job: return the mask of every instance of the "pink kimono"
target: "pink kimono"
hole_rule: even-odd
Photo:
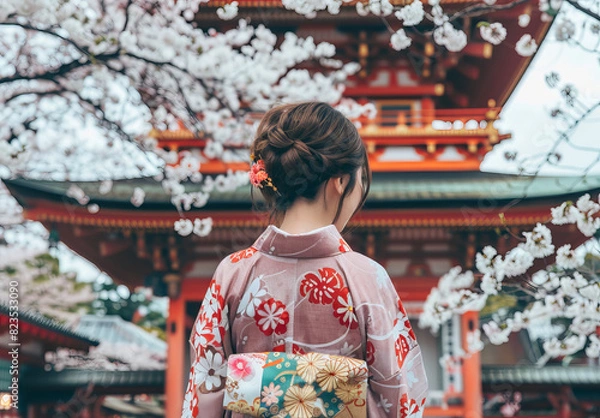
[[[227,416],[238,418],[246,416],[224,410],[222,404],[225,387],[227,358],[231,353],[278,351],[297,353],[317,352],[341,355],[366,360],[370,371],[367,405],[369,418],[390,417],[421,417],[428,387],[420,350],[406,314],[387,273],[381,265],[361,254],[352,251],[333,224],[304,234],[290,235],[270,225],[250,248],[237,252],[224,259],[217,268],[194,325],[189,341],[192,347],[192,365],[181,417],[212,418]]]

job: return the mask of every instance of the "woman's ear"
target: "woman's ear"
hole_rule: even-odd
[[[341,176],[343,177],[335,177],[331,179],[335,189],[337,193],[341,196],[344,192],[347,181],[346,176]]]

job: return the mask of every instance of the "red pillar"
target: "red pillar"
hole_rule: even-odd
[[[167,323],[167,341],[168,345],[167,358],[167,367],[165,373],[165,418],[181,418],[181,408],[183,403],[185,387],[184,388],[185,361],[184,357],[187,340],[185,333],[185,300],[181,294],[175,299],[170,299],[169,308],[169,315]]]
[[[463,385],[465,418],[482,418],[483,414],[483,404],[481,378],[481,362],[479,352],[469,354],[463,361]],[[479,312],[470,311],[464,314],[461,319],[462,339],[463,351],[468,352],[467,333],[479,328]]]

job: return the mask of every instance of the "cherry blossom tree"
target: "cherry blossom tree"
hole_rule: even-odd
[[[104,370],[108,371],[119,370],[164,370],[166,365],[166,349],[164,353],[157,353],[149,350],[136,344],[124,343],[115,343],[101,342],[98,346],[90,348],[88,353],[66,348],[60,348],[55,351],[45,353],[46,369],[59,371],[65,369],[94,370]]]
[[[481,328],[489,343],[499,345],[507,342],[511,333],[526,329],[535,333],[535,328],[545,324],[548,332],[542,335],[544,355],[538,360],[541,365],[553,358],[571,356],[582,353],[591,358],[598,358],[600,354],[600,339],[598,333],[600,326],[600,247],[597,233],[600,228],[600,205],[586,194],[575,202],[567,201],[551,210],[553,228],[564,228],[568,225],[575,225],[586,242],[579,247],[568,243],[557,248],[553,243],[551,230],[548,226],[538,223],[532,231],[523,232],[520,243],[502,255],[490,245],[477,254],[475,262],[478,274],[455,267],[442,277],[425,302],[419,325],[435,331],[454,315],[470,311],[487,311],[486,315],[482,315]],[[470,335],[470,351],[477,351],[483,348],[480,329]],[[504,299],[499,305],[498,298]]]
[[[198,0],[42,0],[6,0],[0,11],[0,119],[0,176],[20,175],[55,180],[104,180],[103,189],[109,193],[113,179],[154,175],[183,216],[174,226],[179,233],[205,235],[211,231],[210,219],[184,219],[184,210],[204,206],[213,190],[230,190],[248,182],[246,174],[230,172],[214,177],[201,175],[202,163],[215,157],[226,162],[248,160],[244,147],[251,140],[258,114],[279,102],[317,99],[331,103],[351,117],[374,113],[373,105],[361,106],[343,97],[345,80],[360,69],[357,63],[338,61],[334,45],[309,38],[303,39],[290,32],[279,37],[263,25],[252,26],[241,18],[235,28],[224,32],[198,27],[193,18],[199,13],[212,13],[210,1]],[[390,46],[398,51],[410,47],[413,41],[433,40],[440,54],[460,51],[476,36],[496,45],[506,40],[507,29],[494,19],[494,13],[532,3],[541,10],[542,19],[550,19],[559,11],[561,0],[520,0],[506,1],[486,0],[462,6],[430,0],[426,3],[416,0],[405,6],[394,5],[387,0],[368,0],[349,5],[345,0],[282,0],[283,7],[310,18],[320,12],[336,14],[343,8],[355,10],[360,16],[373,15],[380,17],[390,30]],[[200,153],[164,151],[150,134],[152,128],[160,130],[178,128],[180,124],[206,142]],[[518,17],[523,33],[515,48],[518,54],[529,56],[538,48],[528,31],[529,14]],[[234,1],[216,10],[217,17],[227,21],[239,17],[238,3]],[[556,30],[559,38],[573,43],[577,29],[567,18]],[[567,1],[593,19],[597,18],[595,2]],[[94,214],[100,209],[75,187],[69,193]],[[200,193],[186,193],[182,183],[187,180],[203,185]],[[130,199],[135,206],[143,205],[144,191],[138,188]],[[477,17],[477,27],[468,30],[466,22]],[[597,32],[597,25],[589,25],[588,32]]]
[[[60,271],[58,260],[50,254],[26,248],[5,245],[0,247],[0,282],[7,285],[13,281],[18,283],[17,287],[19,292],[19,305],[22,309],[33,310],[53,320],[71,325],[82,315],[91,311],[90,303],[96,299],[96,295],[92,290],[90,284],[77,281],[75,273],[65,273]]]
[[[248,161],[248,156],[229,147],[248,144],[257,123],[256,114],[280,102],[318,99],[336,105],[351,116],[361,115],[366,108],[342,99],[343,81],[358,70],[358,65],[334,60],[335,47],[327,43],[316,44],[312,38],[301,39],[289,31],[279,43],[277,36],[262,24],[255,27],[240,19],[236,28],[222,33],[198,28],[192,20],[202,1],[50,0],[4,1],[0,15],[0,117],[4,122],[0,128],[0,168],[4,166],[4,175],[25,175],[29,177],[62,180],[106,180],[105,187],[108,193],[112,179],[154,175],[179,209],[203,206],[213,189],[228,190],[248,182],[246,174],[230,172],[213,178],[200,174],[201,163],[217,157],[225,161]],[[179,127],[179,123],[207,142],[200,155],[163,151],[150,135],[152,128],[161,130]],[[181,181],[201,182],[203,192],[193,195],[185,194]],[[190,230],[201,235],[210,231],[210,221],[197,220]],[[312,72],[299,68],[299,63],[318,63],[323,72]],[[137,207],[144,202],[143,190],[136,190],[131,201]],[[231,5],[218,12],[221,18],[228,19],[233,9]],[[82,204],[87,204],[86,197],[75,189],[70,192]],[[189,228],[185,220],[177,228],[184,233]],[[90,204],[89,210],[94,213],[100,208]],[[176,168],[168,164],[179,163]]]

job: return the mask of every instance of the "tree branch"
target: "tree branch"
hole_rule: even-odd
[[[72,40],[54,32],[52,30],[40,28],[35,27],[28,24],[22,24],[14,22],[0,22],[0,26],[17,26],[22,28],[26,30],[43,33],[56,37],[67,43],[71,45],[84,55],[90,56],[89,51],[82,47]]]
[[[499,5],[486,5],[476,4],[468,7],[448,17],[450,22],[463,17],[469,17],[478,16],[486,13],[505,10],[508,10],[530,1],[531,0],[516,0],[510,3]]]
[[[588,16],[599,22],[600,22],[600,15],[580,5],[577,1],[573,0],[566,0],[567,4],[568,3],[575,8]]]

